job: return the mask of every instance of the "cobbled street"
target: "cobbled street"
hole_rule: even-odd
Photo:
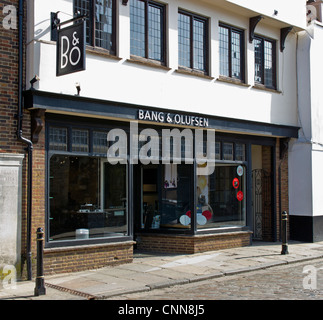
[[[201,282],[161,289],[154,290],[150,292],[132,294],[115,297],[109,299],[120,300],[217,300],[323,300],[323,259],[309,261],[283,266],[231,276],[218,278]],[[316,289],[305,289],[315,282],[311,282],[310,278],[314,281],[315,277],[315,272],[316,270]],[[312,272],[303,272],[310,268]]]

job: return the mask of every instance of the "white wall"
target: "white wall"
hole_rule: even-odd
[[[170,70],[162,70],[127,62],[130,56],[130,35],[129,6],[121,6],[121,0],[116,1],[119,5],[118,26],[118,39],[117,43],[119,60],[87,53],[87,67],[86,71],[60,77],[56,77],[56,44],[50,41],[50,12],[61,11],[59,16],[62,21],[69,19],[72,12],[72,0],[29,0],[30,8],[34,2],[34,19],[29,23],[27,82],[37,73],[41,80],[35,87],[40,90],[75,95],[75,82],[81,83],[81,95],[83,96],[155,107],[233,118],[272,123],[291,125],[297,125],[296,66],[296,36],[294,31],[287,37],[285,50],[282,54],[279,49],[279,44],[281,23],[272,23],[268,25],[265,20],[259,23],[256,32],[277,40],[278,88],[281,92],[276,93],[254,89],[254,54],[253,45],[249,43],[248,38],[249,18],[244,15],[239,16],[231,10],[229,1],[227,1],[228,10],[217,6],[215,1],[210,4],[203,1],[164,1],[168,6],[168,49]],[[214,79],[206,79],[193,76],[180,74],[175,71],[178,67],[177,36],[177,14],[179,7],[210,17],[210,74]],[[219,62],[218,25],[220,21],[245,29],[246,41],[246,77],[249,88],[217,81],[219,74]],[[260,7],[257,1],[248,1],[250,6]],[[299,13],[292,19],[297,20]],[[295,1],[283,1],[291,3]]]
[[[323,26],[318,23],[313,23],[306,31],[299,33],[298,50],[298,81],[299,97],[298,101],[299,117],[299,123],[301,127],[299,139],[290,144],[289,161],[289,175],[290,215],[316,216],[323,215],[322,199],[323,195],[322,180],[323,182],[323,172],[322,168],[323,160],[323,114],[322,107],[323,103],[322,78],[323,63],[322,58]]]

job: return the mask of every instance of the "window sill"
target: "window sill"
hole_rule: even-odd
[[[263,85],[259,84],[255,84],[255,85],[251,87],[254,89],[270,92],[278,94],[281,94],[282,92],[283,91],[279,91],[279,90],[266,87]]]
[[[200,71],[193,69],[181,67],[180,67],[174,71],[181,74],[182,74],[194,76],[206,79],[212,80],[215,78],[208,75],[207,75],[202,71]]]
[[[233,84],[245,87],[250,87],[250,85],[245,83],[240,80],[228,77],[222,76],[218,76],[220,77],[215,80],[222,82]]]
[[[132,63],[140,65],[145,66],[151,67],[168,71],[172,69],[164,65],[160,62],[155,60],[145,58],[137,56],[131,55],[130,59],[128,59],[125,61]]]
[[[102,56],[109,58],[114,59],[119,61],[122,60],[121,58],[116,56],[116,55],[111,54],[110,51],[99,47],[95,47],[87,45],[86,48],[86,52],[92,54],[94,54]]]

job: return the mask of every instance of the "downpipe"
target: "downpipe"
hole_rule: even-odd
[[[23,136],[22,132],[23,118],[23,105],[22,101],[23,81],[23,29],[24,7],[24,0],[19,0],[18,11],[18,51],[19,49],[18,58],[18,102],[17,125],[17,140],[27,145],[28,158],[27,181],[27,224],[26,247],[27,276],[28,280],[32,280],[31,243],[31,228],[32,206],[32,167],[33,143],[29,140]]]

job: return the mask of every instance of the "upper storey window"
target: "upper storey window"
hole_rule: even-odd
[[[255,56],[255,83],[263,85],[268,88],[272,89],[276,89],[276,41],[265,38],[258,36],[256,36],[254,40]]]
[[[220,74],[223,76],[232,78],[237,80],[244,81],[244,31],[221,23],[219,28],[220,34]]]
[[[207,18],[201,17],[194,14],[182,11],[179,11],[178,18],[178,29],[179,51],[179,66],[188,68],[193,69],[204,72],[206,75],[208,72],[208,44],[207,46],[208,40],[208,22]]]
[[[130,45],[131,54],[137,56],[158,61],[165,64],[165,6],[155,2],[146,0],[130,0],[130,36],[131,40]]]
[[[115,11],[115,0],[74,0],[74,14],[80,13],[82,15],[87,15],[86,24],[86,41],[89,45],[103,48],[107,50],[112,54],[116,54],[116,50]]]

